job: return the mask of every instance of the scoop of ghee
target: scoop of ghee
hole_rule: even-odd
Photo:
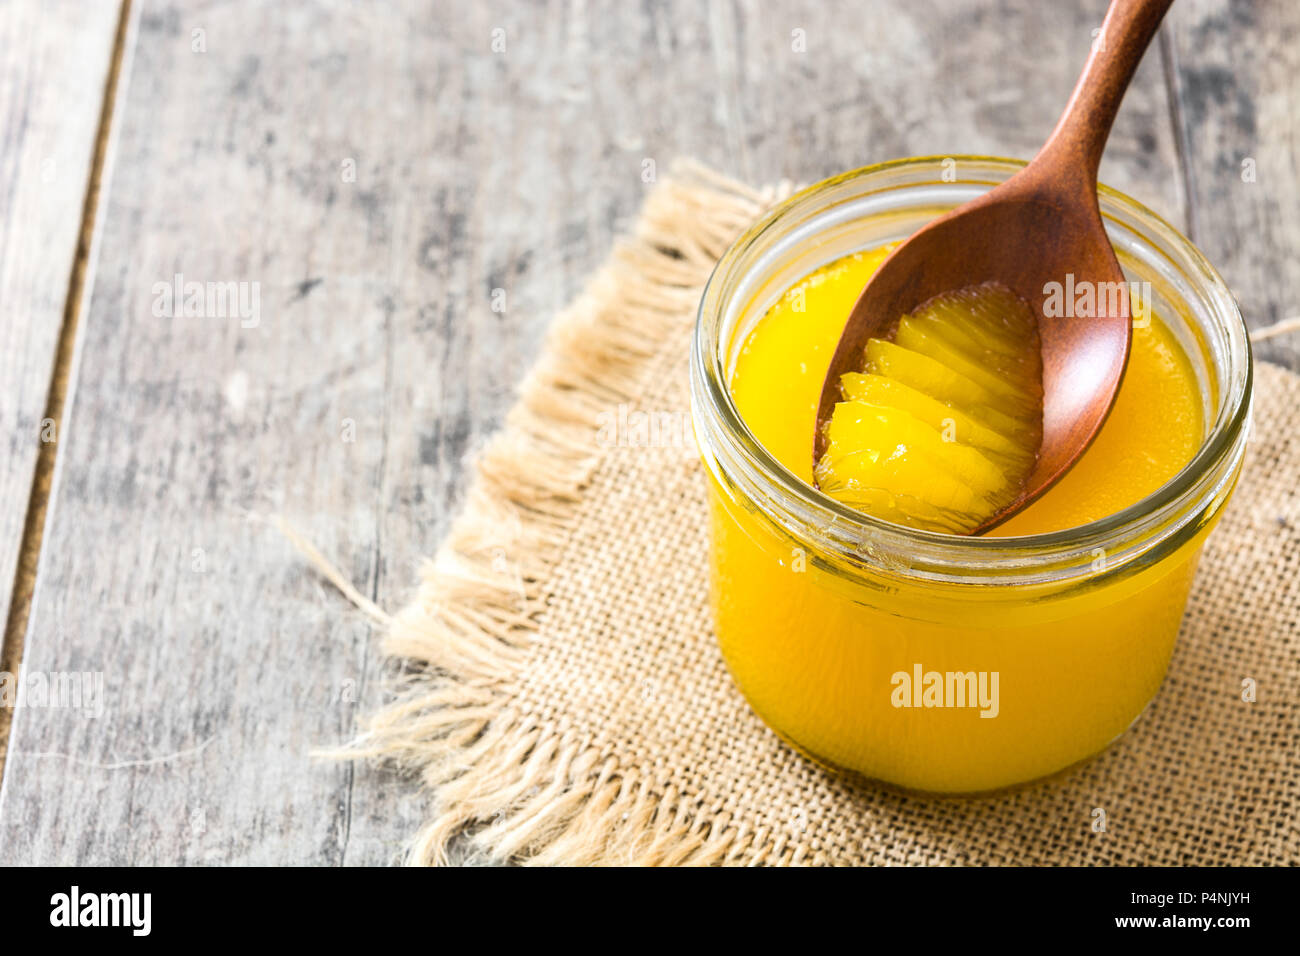
[[[958,534],[970,533],[1021,495],[1036,460],[1042,436],[1042,361],[1036,318],[1026,303],[1007,287],[991,281],[937,296],[899,320],[893,340],[869,339],[863,372],[843,375],[840,384],[845,400],[837,404],[826,428],[826,451],[814,470],[818,486],[829,495],[871,515],[906,526]]]

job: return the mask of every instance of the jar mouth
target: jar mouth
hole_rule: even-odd
[[[1128,507],[1086,524],[1040,534],[1000,537],[972,537],[906,527],[865,514],[821,492],[780,463],[754,436],[731,396],[726,356],[730,343],[721,326],[723,306],[757,246],[791,218],[805,217],[790,234],[800,243],[819,233],[809,214],[837,222],[835,209],[848,201],[833,194],[866,180],[877,180],[872,196],[908,189],[929,200],[957,185],[990,188],[1025,166],[1025,161],[998,157],[955,155],[903,158],[852,170],[802,189],[767,213],[726,250],[707,282],[699,306],[691,355],[691,396],[698,440],[707,465],[720,477],[734,483],[770,517],[794,534],[818,537],[831,553],[855,565],[881,570],[880,554],[893,552],[907,557],[907,576],[987,583],[989,574],[1038,570],[1044,581],[1058,579],[1060,571],[1103,550],[1112,569],[1135,562],[1169,536],[1189,527],[1194,531],[1211,518],[1230,490],[1245,447],[1253,374],[1248,332],[1237,305],[1221,276],[1193,244],[1155,212],[1117,190],[1099,184],[1103,221],[1119,250],[1118,230],[1155,272],[1179,279],[1184,291],[1194,293],[1202,313],[1200,333],[1207,336],[1217,400],[1208,433],[1192,459],[1162,487]],[[936,172],[955,168],[974,171],[940,182]],[[816,210],[830,202],[831,215]],[[854,220],[845,209],[843,222]]]

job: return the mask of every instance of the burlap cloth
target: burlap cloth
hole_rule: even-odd
[[[560,864],[787,863],[884,864],[1295,864],[1300,858],[1300,625],[1300,378],[1272,365],[1257,367],[1255,435],[1235,499],[1207,546],[1167,680],[1146,715],[1104,754],[1069,774],[1007,795],[978,799],[926,799],[843,782],[790,751],[751,711],[729,677],[711,634],[706,598],[706,517],[703,471],[692,451],[663,440],[651,449],[597,434],[623,411],[686,416],[688,343],[702,285],[729,242],[777,197],[777,190],[755,192],[690,166],[651,192],[632,237],[619,245],[580,299],[561,315],[504,428],[482,455],[467,506],[436,560],[427,564],[415,602],[392,620],[385,651],[408,662],[397,701],[369,721],[360,749],[418,770],[436,811],[410,848],[412,863],[442,863],[449,838],[462,831],[495,859]],[[1242,678],[1258,681],[1258,701],[1241,700]],[[1094,807],[1106,811],[1106,832],[1093,832]]]

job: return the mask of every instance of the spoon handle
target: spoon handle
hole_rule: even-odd
[[[1088,174],[1090,187],[1095,191],[1101,155],[1124,94],[1145,51],[1173,0],[1113,0],[1094,40],[1092,49],[1070,99],[1055,129],[1038,155],[1059,172],[1071,168]]]

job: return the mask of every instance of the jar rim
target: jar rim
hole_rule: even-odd
[[[846,557],[861,556],[861,541],[923,558],[932,569],[920,576],[959,580],[963,570],[1010,571],[1042,563],[1046,554],[1068,563],[1100,549],[1107,553],[1127,540],[1158,533],[1172,522],[1179,527],[1194,519],[1198,504],[1216,501],[1229,489],[1244,449],[1253,377],[1249,335],[1236,302],[1221,276],[1190,240],[1148,207],[1117,190],[1099,183],[1104,220],[1107,205],[1127,214],[1126,227],[1135,228],[1143,240],[1167,256],[1170,249],[1181,257],[1180,268],[1190,267],[1197,288],[1226,332],[1228,367],[1223,371],[1217,413],[1206,438],[1191,459],[1159,489],[1121,510],[1086,524],[1038,534],[1001,537],[974,537],[906,527],[858,511],[820,491],[780,463],[753,434],[736,405],[727,381],[721,342],[708,342],[710,313],[720,317],[720,288],[743,254],[784,218],[813,207],[815,200],[841,184],[915,167],[932,167],[946,162],[981,165],[996,177],[989,180],[961,178],[958,183],[994,184],[1027,164],[1023,160],[977,155],[906,157],[851,170],[803,188],[770,210],[729,246],[716,265],[704,289],[697,314],[691,360],[691,394],[698,435],[702,416],[720,425],[725,440],[717,450],[729,475],[738,462],[751,462],[785,499],[783,509],[795,524],[827,531]],[[889,188],[935,185],[934,179]],[[700,441],[707,462],[711,454]]]

